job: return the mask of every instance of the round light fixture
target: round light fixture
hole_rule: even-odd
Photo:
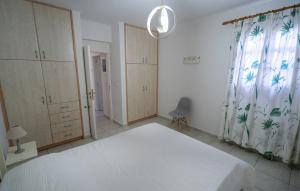
[[[166,5],[162,5],[154,8],[150,13],[147,20],[147,29],[150,35],[155,38],[159,39],[166,38],[173,32],[176,26],[176,17],[174,12],[173,9]],[[155,33],[151,30],[157,31],[157,33]]]

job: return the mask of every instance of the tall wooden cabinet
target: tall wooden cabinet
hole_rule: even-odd
[[[70,11],[45,5],[22,0],[2,0],[0,3],[0,23],[1,27],[0,34],[0,81],[3,91],[5,107],[10,125],[14,123],[21,125],[29,134],[20,140],[24,142],[35,140],[40,148],[82,137],[82,131],[81,114],[79,104],[78,86],[76,66],[73,47],[72,24]]]
[[[36,28],[38,36],[39,46],[42,60],[63,61],[74,61],[73,41],[72,36],[71,16],[69,11],[64,10],[43,5],[34,3],[33,7],[36,23]]]
[[[130,123],[142,119],[153,116],[157,115],[157,75],[158,71],[157,46],[158,44],[157,39],[152,38],[148,33],[146,29],[141,28],[130,25],[125,25],[125,49],[126,55],[127,97],[127,121]]]
[[[39,61],[11,60],[0,60],[0,77],[2,89],[4,97],[6,111],[8,115],[8,119],[9,123],[16,123],[21,125],[29,133],[21,140],[25,142],[35,140],[39,146],[50,145],[52,141],[50,125],[47,106],[41,65]]]
[[[21,0],[0,0],[0,24],[1,28],[0,33],[0,59],[14,59],[35,60],[39,60],[39,56],[37,40],[34,18],[32,7],[32,3],[27,1]]]

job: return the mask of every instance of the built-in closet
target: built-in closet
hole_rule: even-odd
[[[78,94],[78,80],[74,52],[71,11],[68,10],[34,2],[22,0],[0,0],[0,81],[3,93],[5,106],[10,125],[15,124],[21,125],[28,133],[21,142],[36,141],[38,147],[42,149],[72,140],[82,138],[82,126],[79,95]]]
[[[158,40],[150,36],[146,29],[126,24],[125,27],[125,48],[126,72],[127,94],[127,119],[128,123],[130,123],[143,119],[151,117],[156,116],[157,112],[157,90],[158,56]]]

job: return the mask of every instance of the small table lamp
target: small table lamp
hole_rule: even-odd
[[[11,140],[16,140],[17,151],[16,149],[15,154],[21,153],[25,150],[21,148],[20,142],[19,138],[24,137],[27,133],[21,126],[17,125],[12,127],[11,127],[7,133],[7,138]]]

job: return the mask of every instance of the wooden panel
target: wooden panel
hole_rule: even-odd
[[[56,143],[71,139],[77,137],[82,136],[82,130],[80,129],[77,129],[73,130],[68,130],[63,132],[55,133],[53,135],[53,142]]]
[[[77,101],[71,101],[73,102],[68,102],[57,104],[53,104],[48,106],[49,114],[53,114],[66,112],[68,111],[79,110],[79,102]]]
[[[23,139],[22,137],[21,142],[25,142],[36,141],[38,147],[48,145],[52,143],[50,128],[50,124],[48,115],[47,106],[45,100],[45,92],[43,79],[41,65],[39,61],[12,61],[14,60],[6,61],[1,60],[0,63],[0,79],[3,92],[8,119],[10,124],[15,123],[21,125],[25,129],[28,134]]]
[[[69,121],[54,125],[51,125],[52,131],[53,134],[66,131],[75,130],[79,130],[77,129],[81,130],[81,120],[72,120],[74,121]]]
[[[1,28],[0,33],[0,59],[14,59],[35,60],[39,59],[39,54],[38,50],[34,19],[32,6],[31,2],[20,0],[0,0],[0,24]]]
[[[157,39],[154,38],[148,34],[148,31],[145,38],[145,45],[143,46],[147,47],[145,52],[145,57],[147,65],[148,64],[152,64],[156,65],[158,64],[157,61],[158,60],[157,57],[158,50],[156,49],[158,48],[157,45],[158,42]],[[157,32],[152,32],[155,33]]]
[[[125,37],[126,57],[126,63],[143,63],[144,61],[144,43],[143,43],[145,40],[145,30],[138,28],[126,25],[125,26]]]
[[[145,71],[145,64],[127,64],[127,108],[128,122],[136,120],[144,117],[145,116],[144,111],[144,91],[143,91],[145,83],[145,75],[144,77]]]
[[[41,54],[41,60],[64,61],[74,61],[73,43],[72,34],[71,18],[70,11],[68,11],[48,6],[43,5],[41,4],[33,3],[36,22],[36,26],[37,30],[39,46]]]
[[[45,83],[46,92],[48,104],[56,104],[66,102],[77,101],[78,99],[78,92],[76,72],[75,63],[73,62],[42,62],[42,65]]]
[[[76,119],[80,119],[80,114],[79,110],[77,110],[75,111],[68,112],[62,113],[54,114],[50,116],[50,120],[51,124],[56,124],[61,123],[67,121],[75,120]]]
[[[157,112],[157,66],[155,65],[146,65],[145,80],[146,87],[145,96],[145,117],[155,115]]]

